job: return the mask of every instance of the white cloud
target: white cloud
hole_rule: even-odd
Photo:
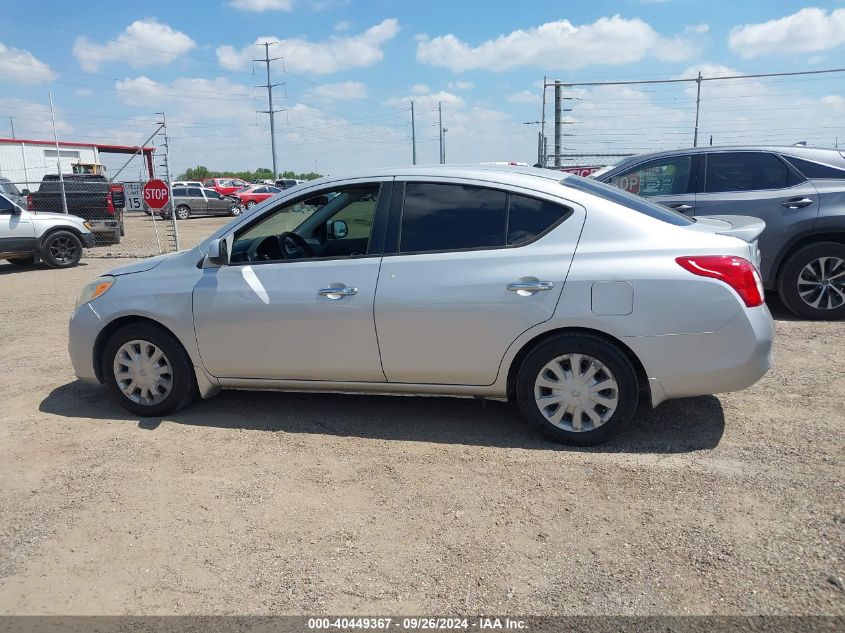
[[[96,72],[102,64],[117,59],[135,68],[146,66],[158,66],[171,63],[179,56],[196,47],[196,43],[188,36],[153,18],[147,18],[132,22],[117,38],[102,45],[91,41],[85,36],[78,36],[74,42],[73,53],[83,70],[90,72]]]
[[[339,100],[362,99],[367,98],[367,89],[364,83],[357,81],[347,81],[345,82],[333,83],[320,85],[308,90],[307,94],[314,97],[326,100]]]
[[[466,81],[457,81],[453,82],[449,82],[446,87],[451,90],[468,90],[472,89],[476,85],[472,82]]]
[[[444,91],[425,94],[414,94],[401,97],[395,97],[387,100],[387,105],[398,107],[408,106],[412,100],[417,108],[421,109],[430,108],[436,108],[438,103],[455,108],[462,108],[466,105],[464,99],[458,95]]]
[[[495,71],[502,71],[525,65],[534,65],[549,69],[574,69],[592,65],[617,65],[635,62],[649,56],[666,61],[678,61],[688,58],[695,52],[697,41],[688,34],[684,37],[664,38],[647,23],[637,18],[627,19],[615,16],[598,18],[594,23],[578,26],[565,19],[524,30],[518,30],[484,42],[477,46],[472,46],[449,34],[431,39],[424,35],[418,37],[416,56],[421,63],[448,68],[456,72],[479,68]]]
[[[6,80],[21,83],[35,83],[54,80],[55,74],[46,63],[39,60],[26,50],[6,46],[0,42],[0,80]]]
[[[694,25],[688,25],[684,27],[684,34],[704,34],[709,32],[710,28],[709,24],[705,23],[702,23]]]
[[[237,9],[252,12],[277,11],[290,11],[294,8],[292,0],[230,0],[229,5]]]
[[[537,104],[540,103],[540,96],[536,93],[526,90],[524,90],[519,92],[510,94],[507,98],[508,101],[515,103]]]
[[[415,94],[419,94],[420,95],[429,93],[430,89],[428,85],[424,84],[416,84],[411,88],[411,92]]]
[[[286,65],[295,72],[309,72],[317,74],[329,74],[345,69],[370,66],[380,62],[384,56],[382,45],[395,37],[399,30],[399,22],[395,19],[389,18],[357,35],[347,36],[332,36],[323,41],[313,42],[304,37],[287,39],[271,37],[258,37],[254,44],[238,49],[230,45],[224,45],[217,48],[217,55],[220,65],[226,68],[242,69],[247,66],[256,55],[257,46],[266,41],[276,41],[270,48],[270,55],[284,57]]]
[[[769,54],[781,54],[815,52],[833,49],[845,42],[845,9],[833,10],[829,13],[821,8],[804,8],[794,14],[767,22],[734,27],[730,32],[728,41],[730,49],[744,58],[751,58]]]

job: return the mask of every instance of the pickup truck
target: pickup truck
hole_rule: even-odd
[[[96,174],[63,174],[64,189],[67,202],[67,213],[81,218],[89,223],[93,233],[107,237],[112,243],[119,243],[124,233],[124,223],[122,203],[122,194],[117,201],[113,187],[105,176]],[[28,192],[26,199],[27,209],[33,212],[63,213],[64,209],[62,202],[62,184],[57,174],[45,175],[37,192]]]

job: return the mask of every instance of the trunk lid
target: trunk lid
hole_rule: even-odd
[[[696,222],[686,228],[699,232],[722,235],[738,238],[748,244],[749,259],[759,270],[760,264],[760,252],[757,239],[766,227],[765,222],[761,219],[749,216],[733,215],[709,215],[695,217]]]

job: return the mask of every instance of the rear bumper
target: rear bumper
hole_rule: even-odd
[[[102,219],[92,219],[88,221],[91,226],[91,231],[94,233],[103,233],[105,232],[112,233],[119,227],[117,218],[108,220]]]
[[[754,384],[766,374],[772,365],[772,341],[775,327],[766,305],[755,308],[743,309],[722,328],[716,332],[689,334],[639,337],[627,337],[625,341],[643,364],[651,385],[653,407],[666,399],[704,395],[742,390]]]
[[[100,382],[96,374],[94,366],[94,352],[96,339],[104,324],[89,303],[81,306],[72,314],[69,325],[68,350],[75,374],[81,381],[96,384]]]

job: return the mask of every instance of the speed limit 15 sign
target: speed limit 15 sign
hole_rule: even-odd
[[[144,201],[143,199],[141,183],[137,182],[126,182],[124,186],[126,210],[131,211],[140,211],[144,210]]]

